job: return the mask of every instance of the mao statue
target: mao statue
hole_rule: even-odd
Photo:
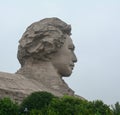
[[[9,95],[14,99],[19,100],[21,100],[26,96],[35,91],[47,91],[52,93],[57,96],[62,96],[66,94],[69,95],[73,96],[75,95],[73,90],[68,86],[62,78],[62,77],[66,77],[70,76],[74,67],[75,62],[77,62],[77,59],[75,54],[74,53],[75,46],[73,44],[71,37],[70,38],[71,32],[71,26],[61,20],[57,18],[46,18],[42,20],[41,20],[30,25],[23,34],[19,42],[17,57],[21,65],[21,68],[14,74],[0,72],[0,95],[1,97]]]

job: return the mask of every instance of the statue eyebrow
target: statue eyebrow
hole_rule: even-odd
[[[75,50],[75,46],[73,45],[69,45],[69,49],[74,50]]]

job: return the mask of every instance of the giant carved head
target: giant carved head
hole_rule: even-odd
[[[61,74],[64,69],[65,65],[67,65],[65,59],[66,57],[66,60],[71,60],[69,63],[70,67],[69,69],[73,70],[74,62],[76,62],[77,61],[75,56],[73,52],[74,48],[74,46],[70,37],[71,33],[71,26],[67,24],[61,20],[57,18],[46,18],[44,19],[39,21],[32,24],[27,28],[19,42],[18,55],[18,59],[22,67],[23,66],[24,66],[26,60],[30,58],[33,58],[34,60],[51,61],[56,68],[62,69],[61,71],[57,71]],[[60,64],[66,64],[62,67],[59,67]],[[72,73],[65,72],[69,74],[67,75],[67,74],[63,76],[66,76],[70,75]],[[61,62],[60,61],[59,57],[60,59],[61,57]],[[69,54],[66,53],[67,52],[69,52]],[[70,55],[72,55],[71,58],[70,57]],[[66,56],[65,56],[66,54],[68,55]],[[70,59],[68,59],[69,57]],[[58,63],[59,61],[60,63]],[[68,51],[67,50],[68,48]]]

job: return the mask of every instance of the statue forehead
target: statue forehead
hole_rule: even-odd
[[[73,41],[70,36],[67,35],[66,39],[66,43],[68,47],[69,48],[70,48],[74,49],[75,47],[73,43]]]

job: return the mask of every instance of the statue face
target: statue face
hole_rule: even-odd
[[[67,35],[67,37],[63,46],[61,46],[63,47],[59,49],[57,53],[53,54],[52,58],[53,57],[51,60],[53,65],[57,71],[59,75],[60,74],[62,76],[70,76],[74,67],[74,63],[77,62],[77,59],[74,53],[74,46],[71,38],[69,38],[71,37]]]

